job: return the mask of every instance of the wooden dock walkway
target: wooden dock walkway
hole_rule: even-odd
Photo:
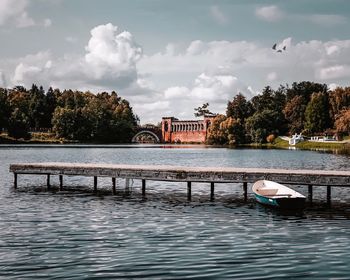
[[[17,188],[18,182],[18,174],[34,174],[47,176],[47,186],[50,187],[50,176],[56,175],[59,176],[60,186],[61,191],[63,188],[63,176],[86,176],[94,178],[94,190],[97,191],[97,177],[108,177],[112,178],[112,193],[116,194],[116,178],[139,179],[142,181],[142,195],[145,196],[146,192],[146,180],[183,182],[187,182],[187,194],[188,200],[191,200],[191,183],[195,182],[210,183],[210,199],[214,200],[214,183],[242,183],[244,196],[247,201],[247,185],[261,179],[272,180],[283,184],[304,185],[308,185],[308,190],[309,200],[312,201],[312,196],[313,186],[327,186],[327,201],[330,205],[331,199],[331,186],[344,187],[350,187],[350,171],[303,170],[283,169],[247,168],[213,167],[199,167],[142,165],[95,164],[77,163],[47,162],[49,163],[19,163],[10,165],[10,172],[14,172],[14,187]]]

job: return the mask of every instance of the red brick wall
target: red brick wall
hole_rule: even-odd
[[[162,121],[162,142],[168,143],[172,143],[173,142],[171,138],[171,131],[170,133],[171,128],[172,118],[163,118]]]
[[[204,143],[206,139],[206,132],[204,131],[177,131],[171,133],[171,137],[172,141],[171,142],[189,143],[193,142],[194,143]]]
[[[166,143],[204,143],[206,140],[208,126],[211,122],[213,117],[205,117],[203,121],[179,121],[178,119],[171,117],[167,117],[162,119],[162,141]],[[179,131],[179,126],[183,125],[182,126]]]

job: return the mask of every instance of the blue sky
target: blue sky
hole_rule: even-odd
[[[290,1],[224,0],[219,1],[201,0],[130,0],[126,1],[106,0],[95,1],[89,0],[0,0],[0,86],[10,87],[20,84],[28,87],[34,82],[41,85],[94,91],[117,90],[119,94],[129,100],[143,123],[159,121],[162,115],[171,115],[181,118],[193,118],[193,108],[207,101],[214,112],[224,113],[228,100],[240,91],[249,98],[259,93],[265,85],[277,86],[295,81],[308,80],[325,83],[332,87],[348,85],[350,74],[350,41],[348,28],[350,19],[350,2],[345,0],[300,0]],[[276,42],[279,48],[287,46],[286,52],[276,53],[270,48]]]

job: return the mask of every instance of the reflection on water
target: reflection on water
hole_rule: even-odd
[[[190,147],[183,149],[149,147],[135,148],[43,148],[0,148],[0,276],[5,279],[89,279],[124,278],[181,279],[185,278],[210,279],[286,279],[294,278],[311,279],[348,278],[350,255],[349,249],[350,239],[349,207],[350,197],[347,189],[339,188],[332,190],[334,208],[328,209],[325,204],[325,188],[314,188],[314,204],[300,213],[281,212],[256,204],[250,192],[247,204],[243,202],[242,187],[238,184],[217,184],[214,203],[209,201],[209,184],[193,184],[193,202],[186,202],[186,184],[166,182],[147,182],[147,199],[142,199],[140,188],[141,182],[135,180],[129,192],[125,192],[123,179],[118,180],[118,192],[116,196],[110,196],[111,182],[109,178],[99,179],[99,195],[92,194],[92,178],[64,177],[65,192],[58,192],[55,188],[49,192],[45,188],[45,177],[20,175],[18,192],[11,188],[13,179],[8,170],[9,164],[15,162],[48,161],[97,162],[135,164],[147,164],[200,166],[270,167],[349,170],[349,157],[345,155],[299,151],[277,150],[223,149]],[[59,179],[53,176],[52,183],[57,189]],[[306,195],[308,189],[301,185],[298,190]]]

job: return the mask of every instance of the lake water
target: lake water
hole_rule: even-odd
[[[8,172],[9,163],[54,161],[196,166],[216,166],[349,170],[350,165],[349,156],[306,151],[208,148],[199,146],[180,148],[160,146],[125,146],[104,148],[16,147],[0,147],[0,278],[5,279],[108,279],[125,278],[172,279],[299,279],[349,279],[350,275],[350,190],[339,188],[332,189],[333,209],[328,209],[325,204],[326,198],[325,187],[314,189],[315,204],[301,213],[285,213],[263,207],[255,203],[250,191],[248,203],[243,202],[242,186],[235,184],[216,184],[215,202],[209,202],[209,184],[193,184],[193,202],[186,202],[186,185],[182,183],[147,182],[147,200],[142,200],[139,180],[132,181],[129,193],[124,190],[125,181],[118,179],[118,196],[110,195],[111,179],[99,179],[100,194],[91,194],[92,178],[74,177],[64,178],[65,192],[47,191],[45,187],[46,177],[20,175],[18,192],[13,190],[13,175]],[[307,189],[301,186],[296,189],[306,195]],[[52,185],[58,186],[58,178],[52,177]]]

